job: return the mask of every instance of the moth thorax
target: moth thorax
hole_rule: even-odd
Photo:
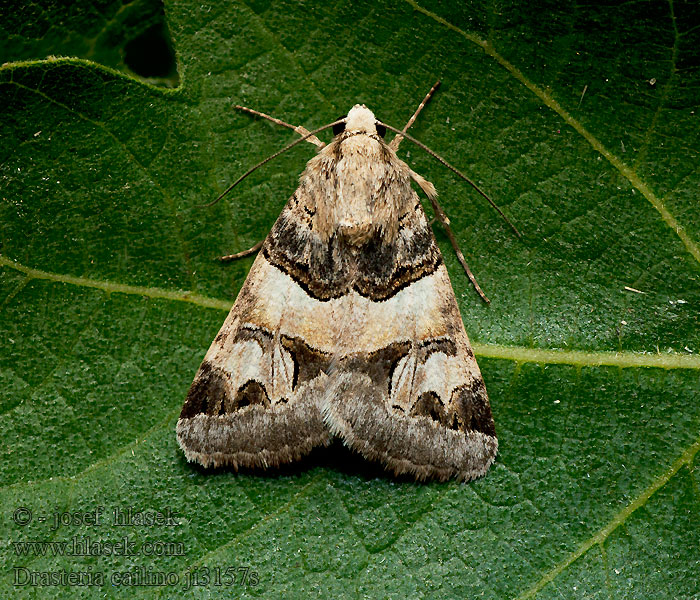
[[[360,246],[368,242],[384,229],[384,223],[387,219],[386,208],[387,200],[383,185],[386,174],[385,164],[378,157],[374,148],[365,143],[361,151],[350,151],[353,145],[348,145],[347,151],[337,166],[337,190],[336,201],[333,209],[337,232],[349,245]],[[374,146],[376,142],[370,140]]]

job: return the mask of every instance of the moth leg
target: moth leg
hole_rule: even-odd
[[[469,267],[455,237],[450,225],[450,221],[435,197],[429,197],[436,215],[446,232],[449,240],[461,265],[475,289],[484,302],[490,305],[490,301],[483,291],[480,287]]]
[[[411,170],[411,177],[423,190],[431,201],[436,217],[442,224],[446,232],[459,261],[473,286],[484,302],[490,305],[490,301],[479,285],[469,267],[459,246],[455,236],[450,226],[450,221],[437,200],[437,194],[433,185],[415,172]],[[439,86],[441,82],[438,80],[433,86],[423,100],[402,130],[402,133],[406,133]],[[398,148],[403,137],[399,132],[389,145],[395,152]]]
[[[423,100],[405,126],[402,131],[404,133],[410,128],[415,121],[419,113],[420,113],[439,86],[441,82],[438,80],[433,86]],[[403,136],[398,133],[388,145],[395,151],[397,151]]]
[[[259,251],[263,244],[264,240],[261,240],[252,247],[248,249],[234,254],[218,257],[218,260],[222,262],[228,262],[249,256]]]
[[[266,119],[276,124],[292,129],[303,137],[310,133],[307,129],[301,126],[295,126],[287,123],[281,120],[255,110],[245,107],[239,105],[235,105],[234,108],[241,110]],[[305,140],[315,145],[319,148],[322,148],[326,145],[321,140],[314,135],[312,135]]]
[[[432,183],[427,180],[417,173],[411,170],[410,175],[415,182],[423,191],[429,199],[433,207],[435,213],[435,217],[440,221],[446,232],[449,240],[456,254],[459,261],[473,286],[482,299],[489,305],[490,302],[479,285],[469,267],[459,246],[456,238],[451,228],[449,219],[440,205],[437,200],[437,193]]]

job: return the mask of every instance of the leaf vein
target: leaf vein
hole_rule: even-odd
[[[687,250],[697,262],[700,262],[700,246],[692,239],[685,229],[670,212],[663,201],[635,171],[609,150],[589,131],[546,91],[527,78],[519,69],[498,52],[490,42],[459,28],[438,15],[422,7],[414,0],[404,0],[416,10],[462,36],[469,41],[481,47],[485,53],[496,61],[516,79],[536,96],[548,107],[555,112],[571,127],[575,130],[637,189],[648,200],[661,216],[663,220],[679,238]]]
[[[672,353],[659,353],[565,350],[491,344],[471,343],[476,354],[483,357],[508,360],[520,363],[560,364],[584,367],[616,366],[622,368],[644,367],[670,369],[700,369],[700,355]],[[213,298],[181,290],[170,290],[152,287],[123,284],[63,274],[58,274],[27,267],[0,254],[0,267],[4,266],[22,272],[30,278],[99,289],[109,293],[120,293],[137,295],[151,298],[185,302],[204,307],[228,311],[232,305],[231,301]]]
[[[298,501],[308,494],[308,490],[314,486],[321,477],[320,472],[293,495],[289,500],[273,511],[260,518],[256,523],[246,530],[239,533],[225,543],[202,555],[199,559],[192,562],[180,573],[179,580],[183,581],[187,572],[193,567],[204,564],[208,559],[225,550],[254,531],[260,526],[265,524],[275,517],[285,513]],[[159,598],[163,597],[163,593],[169,591],[161,587],[156,597]]]
[[[585,554],[593,547],[597,545],[602,545],[617,528],[625,524],[629,517],[646,504],[653,495],[660,489],[684,466],[690,466],[695,456],[700,450],[700,436],[694,443],[686,449],[680,457],[675,461],[629,504],[623,509],[613,516],[611,520],[595,534],[580,544],[579,548],[546,573],[530,588],[518,596],[516,600],[525,600],[533,597],[548,584],[553,581],[568,567]]]
[[[195,282],[186,243],[182,232],[183,228],[182,218],[177,211],[175,203],[169,192],[165,189],[142,161],[138,159],[134,152],[107,127],[105,123],[91,118],[77,110],[61,102],[41,91],[30,87],[13,80],[13,84],[19,88],[35,94],[58,106],[104,132],[126,154],[137,167],[161,193],[179,226],[175,230],[182,249],[182,255],[185,273],[192,287],[196,286]]]
[[[42,484],[49,481],[54,482],[61,481],[68,482],[72,484],[83,477],[105,465],[110,464],[123,455],[129,450],[135,448],[147,440],[150,436],[164,428],[177,412],[173,410],[167,413],[165,418],[140,435],[137,440],[117,449],[115,452],[89,465],[81,471],[72,475],[56,475],[42,479],[27,481],[20,481],[0,487],[0,492],[14,488],[29,487]],[[178,406],[177,415],[182,410]]]

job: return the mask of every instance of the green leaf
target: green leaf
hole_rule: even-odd
[[[170,86],[177,85],[178,80],[174,57],[164,16],[163,4],[157,0],[103,0],[97,4],[81,4],[41,2],[21,2],[3,12],[0,24],[0,62],[69,56],[84,58],[118,69],[156,84]]]
[[[0,244],[0,402],[2,597],[106,597],[697,598],[700,561],[700,496],[697,465],[700,446],[700,241],[698,92],[700,88],[700,35],[693,6],[685,3],[557,4],[413,2],[395,3],[205,3],[182,1],[165,4],[165,17],[177,57],[180,86],[166,90],[123,73],[119,48],[132,39],[130,26],[112,51],[90,51],[96,36],[133,6],[104,3],[102,21],[89,21],[94,4],[59,14],[32,2],[26,9],[45,16],[47,33],[29,31],[30,13],[3,9],[3,26],[14,43],[3,46],[0,73]],[[493,303],[485,307],[466,280],[441,230],[436,231],[490,395],[500,443],[499,459],[485,478],[468,484],[416,484],[392,479],[336,446],[277,474],[206,473],[186,463],[175,441],[174,426],[189,384],[247,273],[249,258],[224,268],[212,258],[250,247],[269,231],[314,149],[305,143],[257,172],[215,208],[200,208],[247,168],[295,138],[293,133],[233,111],[241,103],[310,129],[332,121],[357,102],[365,102],[385,121],[401,128],[437,77],[444,83],[412,129],[413,134],[480,183],[525,234],[519,241],[481,198],[440,165],[404,141],[400,155],[436,185],[471,267]],[[15,542],[74,540],[96,542],[93,556],[44,556]],[[174,511],[177,524],[112,526],[112,510]],[[104,574],[104,585],[44,585],[43,573],[73,573]],[[136,552],[127,556],[104,548],[126,536]],[[104,507],[99,524],[77,523],[79,515]],[[228,567],[246,585],[215,585]],[[65,512],[66,524],[53,529],[53,514]],[[201,585],[184,590],[188,573]]]

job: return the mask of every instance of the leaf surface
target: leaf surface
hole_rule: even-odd
[[[22,45],[4,48],[0,79],[0,198],[0,426],[3,578],[2,597],[271,597],[696,598],[700,551],[700,497],[696,456],[700,445],[700,240],[698,92],[700,88],[700,36],[690,4],[628,4],[618,5],[410,2],[398,3],[165,3],[165,18],[179,65],[179,87],[165,90],[123,73],[118,51],[91,52],[88,4],[60,17],[48,15],[55,39],[27,31],[20,18],[3,25]],[[255,174],[211,210],[201,208],[247,168],[292,140],[294,133],[234,112],[233,103],[249,106],[310,129],[334,120],[357,102],[367,103],[382,120],[401,128],[437,77],[444,83],[412,129],[413,134],[477,181],[525,233],[519,241],[479,196],[406,141],[400,155],[436,186],[469,262],[493,304],[479,302],[440,229],[435,229],[490,395],[500,443],[499,459],[486,477],[473,483],[418,484],[390,479],[338,447],[275,475],[206,473],[187,464],[175,442],[174,426],[189,384],[246,276],[251,259],[223,268],[212,258],[250,247],[267,234],[314,149],[301,145]],[[104,573],[104,585],[15,585],[19,566],[36,573],[68,571]],[[22,541],[69,542],[75,537],[103,544],[93,556],[56,556],[18,549]],[[174,512],[176,524],[112,526],[113,510]],[[137,551],[126,557],[103,547],[126,536]],[[76,514],[104,508],[100,525],[75,523]],[[143,573],[171,578],[162,585],[135,585]],[[213,579],[232,567],[236,585]],[[65,512],[68,523],[52,530],[53,514]],[[32,511],[30,524],[18,523],[20,506]],[[105,4],[112,23],[121,9]],[[42,60],[49,54],[75,57]]]

